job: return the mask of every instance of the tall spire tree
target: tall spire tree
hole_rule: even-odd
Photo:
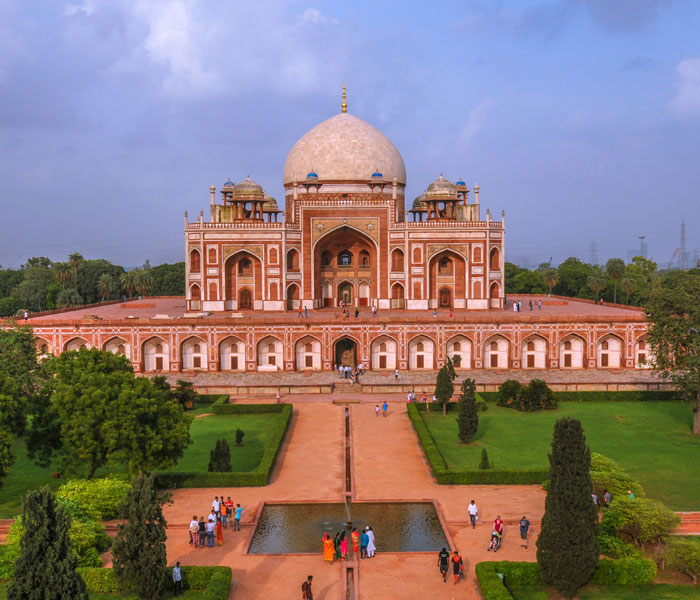
[[[20,543],[20,554],[14,564],[14,579],[9,585],[6,592],[8,600],[88,600],[85,583],[76,572],[77,560],[73,553],[69,537],[70,517],[64,513],[63,507],[57,505],[53,492],[46,486],[40,490],[28,493],[23,502],[22,521],[25,531]]]
[[[566,417],[556,421],[550,459],[550,477],[541,532],[537,540],[537,558],[543,581],[557,589],[564,597],[571,598],[586,584],[597,568],[600,550],[597,539],[598,521],[596,509],[591,496],[593,487],[590,472],[591,457],[580,421]]]

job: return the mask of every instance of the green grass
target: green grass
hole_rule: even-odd
[[[231,463],[234,471],[245,472],[253,471],[260,464],[265,448],[271,437],[274,423],[281,418],[279,413],[267,414],[235,414],[213,415],[197,418],[193,422],[189,431],[194,443],[188,447],[182,458],[172,470],[176,472],[198,471],[206,472],[208,467],[210,451],[214,448],[217,439],[224,438],[228,441],[231,448]],[[238,427],[245,432],[242,446],[235,446],[235,432]]]
[[[225,437],[231,446],[232,464],[234,470],[244,472],[253,471],[260,463],[275,420],[281,418],[277,412],[268,414],[214,415],[194,419],[190,431],[193,441],[173,470],[178,472],[193,471],[207,471],[209,460],[209,453],[213,449],[218,438]],[[0,518],[13,518],[21,512],[21,497],[28,491],[47,485],[55,489],[66,480],[51,477],[57,467],[39,468],[27,457],[26,446],[23,440],[17,440],[13,446],[13,453],[17,458],[0,488]],[[239,427],[246,433],[241,447],[235,446],[235,431]],[[211,406],[201,406],[189,413],[193,415],[211,413]],[[96,475],[103,476],[110,471],[102,468]],[[120,466],[111,471],[124,471]]]
[[[460,444],[457,435],[457,426],[454,413],[442,418],[441,413],[423,413],[427,425],[450,469],[478,469],[483,446],[487,448],[490,461],[494,469],[546,468],[555,421],[564,416],[574,417],[582,422],[591,450],[614,459],[641,481],[648,495],[661,500],[674,510],[700,510],[700,437],[691,435],[692,409],[689,404],[677,402],[561,402],[557,410],[538,413],[522,413],[490,403],[486,412],[480,413],[479,429],[475,440],[468,445]]]
[[[576,594],[579,600],[696,600],[700,595],[700,591],[696,585],[686,585],[655,584],[651,586],[630,587],[614,586],[588,586]],[[510,592],[516,600],[547,600],[554,595],[552,591],[542,587],[531,587],[527,588],[511,588]]]

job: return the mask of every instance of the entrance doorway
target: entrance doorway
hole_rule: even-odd
[[[343,366],[348,366],[355,367],[357,363],[357,346],[354,340],[347,338],[342,338],[337,342],[335,347],[336,349],[335,356],[336,364],[339,364]]]
[[[451,289],[446,287],[442,287],[439,292],[439,306],[443,308],[450,308],[452,305],[452,296]]]
[[[245,288],[240,291],[239,298],[239,304],[238,309],[252,309],[252,296],[251,291],[247,288]]]
[[[343,306],[351,306],[353,299],[353,285],[348,282],[344,282],[339,285],[338,290],[338,299],[343,302]]]

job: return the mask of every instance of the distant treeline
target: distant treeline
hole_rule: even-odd
[[[33,257],[18,269],[0,269],[0,316],[12,316],[25,310],[33,312],[93,303],[138,295],[185,295],[185,267],[184,262],[151,266],[148,260],[141,268],[128,270],[103,259],[88,260],[75,251],[63,262],[54,262],[45,257]]]
[[[550,293],[559,295],[641,306],[644,302],[653,280],[673,279],[679,271],[659,271],[657,263],[642,257],[635,257],[627,265],[621,258],[610,258],[604,266],[588,264],[574,257],[569,257],[557,267],[553,267],[548,263],[544,263],[534,270],[530,270],[505,262],[505,286],[506,294],[535,294]],[[690,271],[700,276],[700,269],[691,269]]]

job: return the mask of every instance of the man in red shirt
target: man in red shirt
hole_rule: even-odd
[[[500,535],[502,535],[503,531],[503,526],[504,524],[499,514],[494,521],[494,531],[495,531]]]

